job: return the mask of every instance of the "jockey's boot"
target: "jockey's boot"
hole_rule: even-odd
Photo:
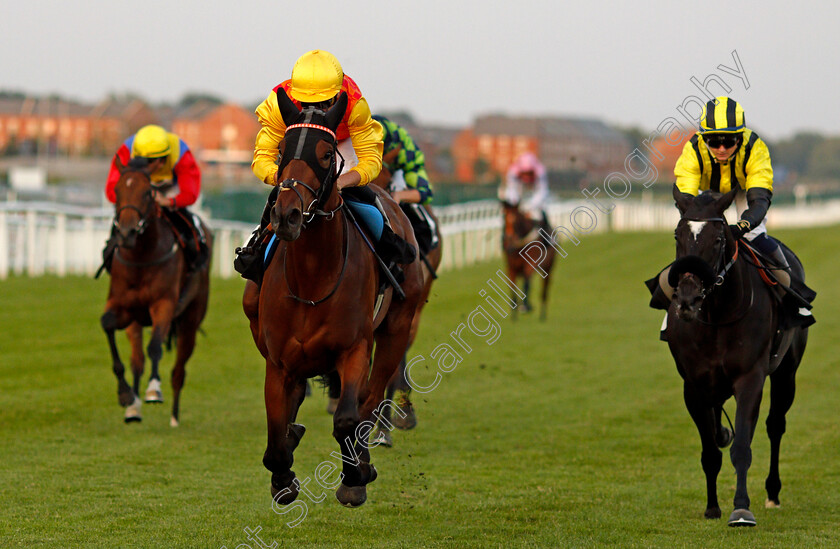
[[[197,255],[193,263],[193,268],[196,270],[202,269],[210,258],[210,251],[207,242],[206,236],[200,219],[194,213],[187,212],[189,215],[193,225],[194,233],[198,241],[196,244],[197,251]]]
[[[235,251],[234,268],[245,279],[254,281],[259,285],[262,279],[264,267],[263,262],[263,258],[265,247],[265,238],[270,220],[270,213],[279,192],[279,187],[275,186],[269,195],[261,217],[259,226],[253,233],[245,247],[237,247]]]
[[[374,199],[374,204],[383,216],[384,224],[382,235],[375,245],[376,252],[387,266],[392,275],[398,283],[402,283],[405,278],[401,265],[411,263],[416,257],[416,248],[393,231],[390,221],[378,196]]]
[[[110,274],[113,261],[113,258],[118,247],[118,241],[116,228],[112,226],[111,233],[103,249],[102,254],[103,263],[97,271],[95,278],[99,277],[103,269],[107,271]]]
[[[790,287],[791,285],[791,277],[789,264],[780,246],[777,246],[770,255],[770,258],[776,268],[770,270],[774,276],[782,285]]]

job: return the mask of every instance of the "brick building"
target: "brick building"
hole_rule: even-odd
[[[462,131],[455,139],[452,152],[457,180],[464,182],[490,180],[505,173],[508,167],[517,156],[524,152],[534,152],[550,172],[578,171],[599,178],[612,172],[624,169],[623,163],[630,150],[629,141],[620,133],[598,120],[589,119],[550,117],[512,117],[500,115],[478,117],[473,128]]]

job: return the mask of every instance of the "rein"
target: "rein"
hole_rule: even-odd
[[[288,276],[286,272],[286,261],[288,246],[284,246],[283,257],[283,270],[284,278],[289,295],[293,299],[299,302],[312,306],[314,306],[325,301],[334,295],[338,289],[343,279],[348,262],[349,254],[349,237],[348,222],[346,217],[343,217],[344,222],[343,226],[344,256],[342,267],[337,281],[334,287],[327,295],[317,300],[310,300],[301,298],[294,293],[289,285]]]

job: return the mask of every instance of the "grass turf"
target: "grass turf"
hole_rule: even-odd
[[[431,392],[413,396],[420,423],[413,432],[395,431],[395,448],[372,450],[379,474],[362,509],[345,509],[313,480],[309,486],[322,502],[307,501],[307,516],[294,529],[287,526],[300,508],[284,516],[271,509],[268,472],[260,464],[265,443],[262,360],[252,343],[240,305],[242,281],[213,280],[209,315],[187,371],[178,430],[168,427],[172,354],[164,355],[164,405],[143,405],[144,422],[124,426],[105,340],[98,323],[108,282],[77,278],[12,278],[0,283],[0,547],[260,547],[244,529],[251,528],[266,544],[284,547],[706,547],[728,545],[755,547],[835,547],[840,545],[837,510],[840,498],[836,404],[840,388],[840,366],[831,335],[838,332],[835,250],[840,246],[837,228],[777,232],[804,260],[810,285],[819,292],[815,317],[781,451],[782,509],[763,509],[769,448],[763,425],[770,399],[766,390],[748,485],[759,527],[733,530],[725,525],[734,492],[734,472],[727,455],[717,484],[725,521],[704,521],[705,494],[699,438],[682,402],[681,382],[665,344],[657,340],[662,313],[647,308],[648,294],[641,283],[674,255],[671,234],[589,235],[555,266],[549,321],[541,324],[534,315],[501,320],[479,293],[500,265],[492,263],[444,274],[435,285],[418,341],[408,355],[426,357],[412,370],[418,383],[429,385],[435,376],[431,351],[440,343],[454,343],[451,334],[480,304],[498,323],[498,340],[461,331],[471,351]],[[309,428],[295,455],[294,471],[305,480],[337,449],[325,397],[318,389],[302,406],[299,420]],[[127,363],[127,346],[121,334],[121,350]]]

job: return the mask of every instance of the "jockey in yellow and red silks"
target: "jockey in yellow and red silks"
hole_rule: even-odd
[[[275,163],[285,131],[285,126],[278,106],[276,94],[282,89],[299,108],[305,105],[314,105],[325,110],[335,102],[341,92],[345,92],[348,97],[347,110],[336,132],[338,148],[345,160],[345,171],[338,179],[338,188],[366,185],[380,173],[383,149],[382,126],[371,117],[371,111],[360,89],[352,79],[344,74],[340,64],[332,54],[322,50],[312,50],[298,59],[293,69],[291,78],[276,86],[262,104],[255,110],[262,127],[257,136],[252,167],[254,174],[266,184],[275,185],[278,167]]]

